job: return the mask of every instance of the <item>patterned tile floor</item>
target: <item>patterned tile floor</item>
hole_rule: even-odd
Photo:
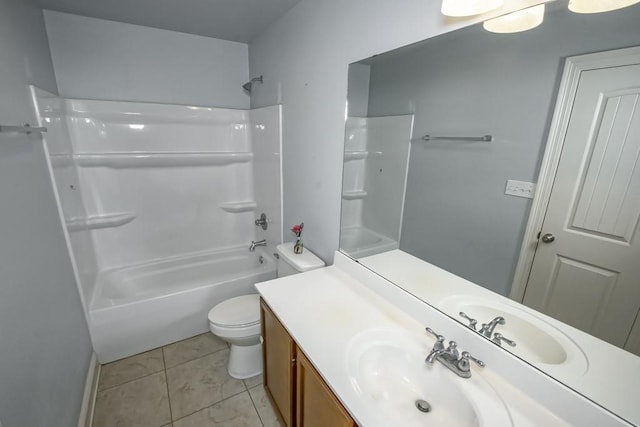
[[[226,367],[229,351],[228,345],[209,332],[195,337],[104,365],[101,370],[92,427],[210,427],[280,427],[279,422],[263,388],[261,376],[239,381],[229,376]]]

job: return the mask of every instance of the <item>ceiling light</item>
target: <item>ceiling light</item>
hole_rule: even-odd
[[[579,13],[597,13],[610,11],[623,8],[640,2],[640,0],[570,0],[568,7],[572,12]]]
[[[441,13],[444,15],[454,17],[462,17],[482,14],[498,8],[502,6],[504,0],[443,0],[442,4]]]
[[[513,33],[525,31],[536,27],[542,23],[544,17],[545,7],[544,3],[533,7],[514,12],[500,17],[485,21],[483,24],[485,30],[496,33]]]

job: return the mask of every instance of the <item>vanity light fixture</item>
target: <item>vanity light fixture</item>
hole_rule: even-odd
[[[495,18],[488,20],[483,23],[483,28],[489,32],[498,33],[515,33],[529,30],[538,26],[543,22],[545,9],[545,4],[542,4],[524,9]]]
[[[442,2],[441,13],[446,16],[455,17],[463,17],[476,15],[488,12],[502,6],[504,1],[502,0],[443,0]]]
[[[627,7],[640,2],[640,0],[570,0],[568,6],[569,10],[576,13],[597,13],[611,11]]]

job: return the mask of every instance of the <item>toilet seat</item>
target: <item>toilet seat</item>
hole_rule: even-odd
[[[209,323],[213,326],[219,328],[249,328],[260,324],[260,302],[258,294],[251,294],[232,298],[221,303],[215,306],[209,311],[208,316]]]

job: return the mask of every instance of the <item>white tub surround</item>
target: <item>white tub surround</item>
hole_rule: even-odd
[[[49,150],[50,168],[59,203],[59,208],[98,359],[103,363],[207,331],[207,310],[223,299],[252,292],[251,283],[275,277],[275,267],[271,255],[282,240],[281,177],[281,108],[277,106],[245,110],[144,103],[63,99],[33,87],[33,99],[41,124],[50,130],[44,137]],[[263,252],[263,264],[258,264],[259,255],[248,252],[251,241],[266,239],[272,248]],[[261,212],[267,213],[270,227],[265,231],[254,225]]]
[[[327,268],[258,284],[257,289],[354,419],[362,426],[408,425],[397,422],[406,418],[402,413],[395,414],[384,410],[384,402],[372,405],[354,383],[349,373],[350,348],[355,338],[367,331],[376,330],[404,331],[422,346],[426,357],[435,339],[424,332],[424,327],[429,326],[450,340],[457,341],[460,349],[469,351],[488,365],[483,369],[472,367],[473,375],[483,379],[498,394],[508,412],[508,418],[499,418],[502,424],[520,426],[558,426],[581,425],[616,426],[628,425],[613,415],[486,340],[340,253],[336,253],[334,265]],[[437,363],[424,369],[443,369],[457,381],[463,381]]]
[[[341,236],[340,247],[356,258],[398,248],[400,237],[411,141],[413,124],[413,115],[362,118],[358,117],[347,117],[346,127],[342,201]]]

